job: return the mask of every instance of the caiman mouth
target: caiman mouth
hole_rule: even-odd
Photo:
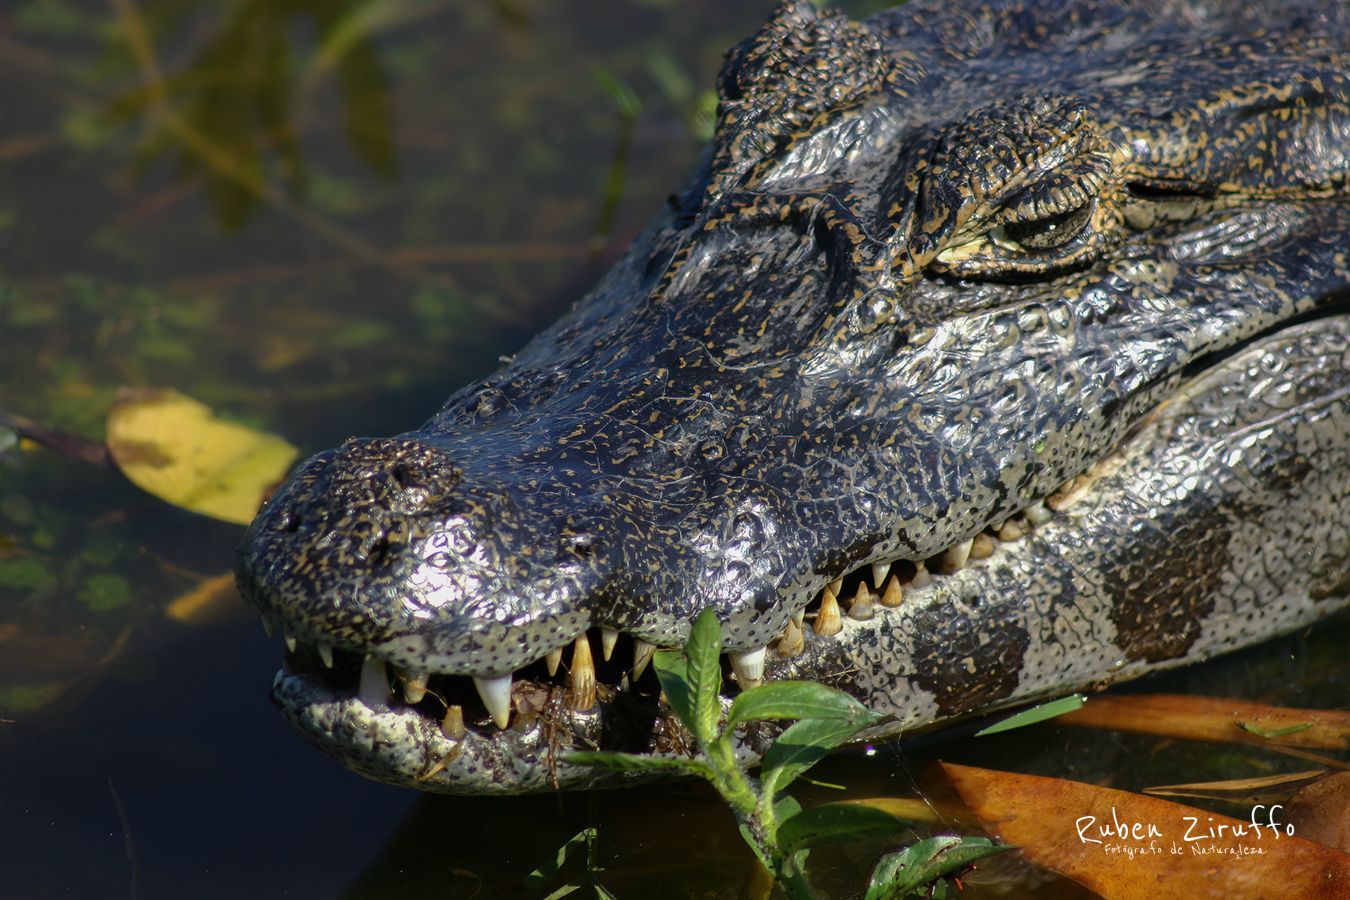
[[[499,679],[433,672],[408,672],[377,655],[315,640],[313,627],[276,620],[274,612],[262,614],[267,632],[283,631],[284,662],[273,683],[273,699],[288,719],[312,741],[354,769],[376,779],[436,791],[463,793],[521,793],[584,783],[592,785],[631,783],[632,776],[606,776],[567,765],[562,758],[573,749],[603,749],[679,756],[690,752],[686,737],[663,698],[651,662],[656,646],[611,628],[591,628],[576,637],[566,650],[557,650]],[[762,650],[724,654],[724,706],[740,690],[764,680],[804,676],[849,687],[848,657],[840,649],[860,642],[943,593],[959,593],[958,580],[979,581],[986,567],[1007,564],[1033,570],[1046,542],[1061,545],[1078,540],[1073,508],[1087,504],[1098,484],[1136,453],[1129,447],[1166,407],[1188,396],[1191,387],[1245,366],[1244,354],[1335,320],[1344,324],[1350,304],[1341,302],[1311,317],[1301,317],[1196,363],[1184,381],[1093,466],[1041,500],[932,557],[863,564],[825,585],[789,619],[781,634]],[[745,736],[738,751],[749,763],[773,731],[765,728]]]

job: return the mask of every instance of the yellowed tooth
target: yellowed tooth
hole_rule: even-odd
[[[995,538],[986,533],[982,532],[973,537],[969,556],[971,560],[980,560],[988,558],[992,556],[996,548]]]
[[[842,629],[842,619],[840,609],[834,592],[828,585],[823,592],[822,601],[813,624],[813,628],[816,633],[823,636],[832,636],[838,634]]]
[[[928,571],[923,561],[915,561],[916,572],[910,582],[912,587],[917,588],[921,588],[930,584],[932,580],[932,576]]]
[[[602,656],[605,661],[610,660],[617,642],[619,634],[617,630],[610,628],[602,628],[601,632],[602,650]]]
[[[642,675],[653,657],[656,650],[656,646],[640,639],[634,639],[634,660],[631,671],[632,682],[636,682]]]
[[[1042,525],[1050,521],[1053,516],[1051,512],[1047,509],[1043,501],[1038,501],[1023,510],[1023,514],[1028,521],[1033,525],[1037,526]]]
[[[512,674],[493,677],[473,677],[473,683],[490,716],[499,729],[505,730],[510,725]]]
[[[963,568],[969,558],[971,548],[973,543],[972,538],[949,547],[939,555],[936,564],[938,571],[945,573],[953,573]]]
[[[574,644],[572,660],[567,680],[567,692],[564,703],[571,709],[579,711],[590,710],[596,703],[596,675],[590,646],[585,633],[579,635]]]
[[[875,614],[872,596],[866,585],[860,581],[849,609],[849,616],[855,620],[862,621],[871,619]]]
[[[841,576],[830,582],[828,586],[837,598],[842,591],[843,585],[843,580]]]
[[[880,591],[891,568],[891,563],[886,562],[871,563],[872,584],[876,590]]]
[[[804,629],[805,615],[805,608],[798,610],[791,618],[791,620],[796,626],[800,630]]]
[[[407,702],[411,704],[415,704],[421,701],[426,693],[429,675],[427,671],[414,671],[399,669],[397,673],[402,682],[404,695]]]
[[[888,607],[897,607],[903,602],[903,592],[898,577],[892,574],[880,599],[882,605]]]
[[[462,707],[458,705],[453,705],[448,707],[441,723],[441,732],[448,739],[458,741],[466,736],[467,730],[464,724]]]
[[[790,620],[777,642],[775,649],[778,655],[785,658],[793,657],[801,653],[804,647],[804,634],[800,625],[794,620]]]
[[[333,667],[333,653],[331,645],[321,643],[316,645],[318,653],[324,666],[330,669]]]
[[[731,667],[738,683],[742,690],[749,690],[762,682],[766,652],[765,646],[749,651],[736,651],[728,653]]]
[[[546,653],[545,661],[547,672],[550,677],[555,676],[561,663],[563,648],[557,648]]]
[[[298,644],[296,637],[288,633],[284,633],[284,642],[286,647],[289,652],[294,653]]]
[[[1015,542],[1025,535],[1026,531],[1023,525],[1016,519],[1008,519],[997,531],[997,535],[1000,541],[1007,542]]]

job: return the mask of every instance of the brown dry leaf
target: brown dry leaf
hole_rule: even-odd
[[[217,419],[206,405],[173,390],[142,390],[126,393],[110,411],[107,422],[107,444],[117,465],[134,485],[179,507],[237,524],[249,523],[269,490],[283,478],[299,451],[281,438]]]
[[[217,625],[241,621],[254,614],[238,593],[233,573],[226,573],[203,581],[193,588],[171,601],[165,609],[165,614],[173,620],[190,625]]]
[[[1296,827],[1299,835],[1350,854],[1350,773],[1340,772],[1300,789],[1289,802],[1286,811],[1288,818]]]
[[[1333,750],[1350,750],[1350,712],[1276,707],[1254,701],[1196,696],[1156,694],[1093,697],[1080,709],[1061,715],[1055,722],[1061,723],[1197,740]],[[1264,737],[1250,729],[1271,735]]]
[[[965,802],[998,839],[1019,846],[1028,859],[1073,879],[1110,900],[1152,900],[1159,897],[1214,897],[1232,900],[1263,897],[1336,898],[1350,897],[1350,855],[1269,827],[1255,828],[1250,823],[1146,796],[1064,780],[943,764],[944,770]]]

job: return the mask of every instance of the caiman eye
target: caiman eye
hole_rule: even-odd
[[[1008,249],[1038,251],[1051,250],[1063,247],[1079,235],[1091,220],[1094,204],[1090,202],[1078,208],[1040,219],[1010,222],[991,230],[988,237],[996,243]]]

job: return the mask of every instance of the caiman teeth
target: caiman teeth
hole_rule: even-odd
[[[390,691],[384,659],[374,656],[366,656],[361,669],[358,692],[359,699],[368,707],[375,707],[384,706],[387,702]]]
[[[887,562],[873,562],[871,566],[872,585],[879,591],[880,591],[891,568],[891,563]]]
[[[932,582],[932,577],[926,568],[923,561],[917,561],[915,564],[915,573],[911,580],[911,585],[916,588],[921,588],[926,586]]]
[[[604,661],[609,661],[612,655],[619,636],[618,630],[610,628],[601,628],[602,657]]]
[[[560,647],[548,652],[545,657],[545,663],[547,672],[550,677],[555,676],[560,665],[562,658],[563,648]]]
[[[828,586],[835,596],[837,598],[843,589],[843,578],[841,577],[830,582]]]
[[[813,628],[816,633],[823,636],[832,636],[838,634],[842,629],[842,619],[839,606],[831,584],[824,590],[820,606],[813,624]]]
[[[398,669],[397,674],[402,682],[405,699],[410,704],[415,704],[421,701],[426,694],[429,674],[426,670],[417,671]]]
[[[634,683],[640,678],[653,657],[656,650],[656,646],[640,639],[634,639],[634,660],[631,672],[631,679]]]
[[[286,647],[289,652],[294,653],[297,647],[297,640],[295,636],[289,633],[284,633],[284,642]]]
[[[776,646],[776,651],[779,656],[786,658],[797,656],[804,648],[804,634],[799,622],[795,618],[789,621]]]
[[[746,651],[739,651],[728,653],[731,667],[742,690],[749,690],[762,682],[766,650],[765,646],[754,650]]]
[[[949,574],[960,570],[966,563],[969,558],[973,543],[972,538],[949,547],[937,557],[937,570]]]
[[[565,702],[570,709],[581,711],[592,709],[596,701],[596,674],[588,637],[583,633],[575,640],[572,659],[567,681],[567,691]]]
[[[441,732],[448,739],[457,741],[466,736],[467,730],[464,723],[462,707],[458,705],[450,705],[447,709],[441,723]]]
[[[791,622],[800,630],[804,630],[805,614],[805,608],[803,608],[798,610],[791,618]]]
[[[973,537],[969,554],[969,558],[973,560],[980,560],[990,558],[995,551],[996,547],[994,539],[986,533],[982,532]]]
[[[261,624],[266,636],[270,639],[274,634],[275,630],[275,626],[271,619],[265,615],[261,615]]]
[[[1005,542],[1015,542],[1025,535],[1025,529],[1020,522],[1015,519],[1009,519],[1000,526],[997,530],[997,535],[999,540]]]
[[[882,595],[880,601],[883,606],[890,607],[898,607],[903,602],[903,592],[898,577],[893,574],[890,578]]]
[[[875,614],[871,593],[861,580],[849,608],[849,617],[855,620],[862,621],[871,619]]]
[[[331,645],[323,643],[316,644],[318,653],[325,668],[330,669],[333,667],[333,650]]]
[[[512,678],[511,674],[494,677],[474,677],[473,682],[479,696],[493,721],[499,729],[505,730],[509,726]]]
[[[1028,522],[1035,526],[1043,525],[1051,519],[1053,515],[1046,507],[1044,501],[1038,501],[1025,508],[1022,512]]]

